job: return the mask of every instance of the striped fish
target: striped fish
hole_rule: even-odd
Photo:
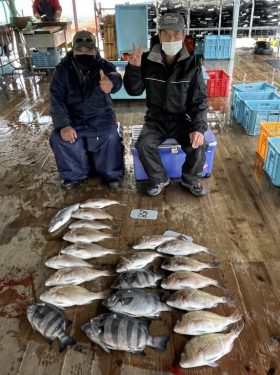
[[[64,314],[58,309],[53,306],[47,305],[43,303],[39,303],[28,306],[26,311],[28,320],[34,330],[39,332],[50,345],[56,338],[59,340],[59,351],[61,352],[68,346],[74,345],[76,341],[65,333],[66,329],[72,322],[66,318]]]
[[[103,348],[105,352],[109,353],[110,349],[115,350],[122,350],[127,352],[143,354],[144,352],[145,346],[150,346],[161,352],[165,352],[169,337],[168,335],[151,337],[148,332],[149,321],[141,321],[134,318],[131,318],[121,314],[111,313],[104,313],[92,319],[81,327],[82,331],[86,333],[90,340],[99,345]]]
[[[133,270],[135,271],[130,271],[119,274],[117,278],[115,280],[112,286],[112,288],[119,289],[140,288],[151,287],[155,287],[157,286],[157,282],[163,278],[163,276],[158,274],[156,274],[149,270]]]
[[[122,313],[129,316],[136,317],[140,317],[144,316],[149,318],[160,317],[160,312],[165,311],[172,311],[174,310],[161,301],[158,295],[148,292],[142,289],[120,289],[112,295],[107,299],[103,301],[103,305],[113,312]]]

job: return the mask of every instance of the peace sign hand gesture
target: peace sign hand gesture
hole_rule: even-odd
[[[141,62],[143,53],[143,45],[142,43],[138,49],[134,43],[133,44],[133,54],[128,57],[128,61],[131,65],[139,67],[141,66]]]

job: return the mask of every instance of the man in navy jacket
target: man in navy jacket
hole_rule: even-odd
[[[65,189],[69,189],[86,179],[89,175],[97,173],[101,176],[109,188],[115,189],[119,187],[124,168],[123,163],[123,154],[124,148],[119,134],[110,94],[118,91],[122,85],[121,75],[117,72],[115,66],[101,57],[95,45],[95,37],[89,32],[85,30],[76,33],[73,40],[73,48],[59,64],[56,68],[50,87],[51,113],[54,129],[50,138],[50,144],[55,156],[58,169],[62,178],[61,187]]]

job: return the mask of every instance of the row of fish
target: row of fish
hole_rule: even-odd
[[[214,255],[212,251],[202,246],[184,241],[182,239],[159,236],[143,236],[132,246],[136,250],[145,250],[152,249],[157,251],[152,253],[140,251],[132,255],[122,259],[116,269],[120,274],[115,281],[112,287],[123,288],[109,297],[103,304],[111,310],[120,313],[132,316],[158,317],[161,311],[173,311],[167,308],[171,308],[189,311],[178,320],[174,327],[174,331],[181,334],[197,336],[188,341],[181,356],[180,366],[186,368],[198,367],[206,365],[216,367],[219,359],[232,350],[234,340],[238,337],[244,326],[243,322],[241,322],[242,316],[237,310],[231,316],[221,316],[201,309],[216,307],[219,303],[234,303],[233,297],[219,297],[198,289],[211,285],[224,289],[224,284],[213,279],[196,273],[206,268],[216,268],[218,264],[213,262],[207,263],[200,262],[187,256],[203,252]],[[156,258],[166,256],[162,254],[174,255],[163,261],[161,268],[173,272],[162,280],[162,275],[157,275],[148,270],[140,270]],[[158,296],[147,292],[134,289],[138,287],[140,282],[142,287],[151,287],[158,285],[161,280],[161,288],[177,291],[169,297],[163,305]],[[239,323],[228,333],[220,333],[235,323]]]
[[[81,219],[69,225],[70,231],[65,234],[64,239],[73,243],[60,251],[59,255],[51,258],[46,261],[45,265],[58,270],[45,281],[45,286],[54,286],[41,294],[40,299],[43,303],[39,303],[32,305],[27,308],[27,317],[33,329],[41,333],[46,340],[51,344],[57,337],[59,341],[59,350],[62,351],[69,345],[73,345],[75,341],[72,337],[68,336],[65,331],[70,322],[59,308],[69,307],[68,306],[88,304],[97,299],[104,299],[109,296],[110,290],[103,291],[99,293],[94,293],[78,285],[84,282],[93,280],[99,277],[106,276],[111,276],[116,274],[110,270],[106,270],[94,269],[92,265],[84,260],[117,253],[116,249],[107,249],[94,243],[113,236],[110,234],[99,231],[105,229],[113,229],[112,225],[105,224],[97,220],[101,219],[112,220],[112,216],[100,209],[113,204],[118,204],[123,205],[123,203],[117,201],[106,199],[96,199],[94,200],[89,200],[81,204],[74,204],[59,211],[52,220],[49,227],[49,232],[57,231],[61,227],[69,221],[72,217]]]

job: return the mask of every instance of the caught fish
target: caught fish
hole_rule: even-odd
[[[197,272],[207,268],[214,268],[218,267],[218,263],[204,263],[189,257],[185,256],[175,256],[168,259],[162,263],[161,268],[165,270],[176,272],[177,271],[190,271]]]
[[[135,254],[133,254],[126,257],[122,257],[121,260],[117,266],[116,270],[118,273],[125,272],[131,270],[135,270],[143,268],[153,261],[156,257],[163,256],[158,253],[154,252],[138,252]]]
[[[47,305],[43,303],[36,303],[38,304],[29,305],[26,310],[27,318],[33,329],[33,330],[38,332],[44,337],[46,341],[50,344],[57,338],[59,341],[59,351],[61,352],[68,346],[75,344],[76,342],[73,338],[65,333],[67,327],[72,323],[63,313],[63,312],[52,306]]]
[[[112,286],[112,288],[118,289],[141,288],[151,287],[155,287],[157,286],[157,282],[163,278],[163,276],[158,274],[156,274],[149,270],[135,270],[133,271],[124,272],[120,274],[119,274],[117,278],[115,280]]]
[[[77,285],[87,281],[91,281],[96,279],[102,276],[111,276],[115,275],[115,272],[108,270],[98,270],[87,267],[70,267],[66,268],[60,269],[52,275],[46,280],[45,284],[46,286],[69,285]]]
[[[93,267],[91,264],[84,261],[76,257],[68,255],[59,255],[49,258],[45,263],[45,265],[51,268],[58,269],[70,267]]]
[[[114,249],[108,249],[103,247],[96,244],[78,243],[77,243],[69,245],[60,251],[61,253],[82,259],[88,259],[102,257],[109,254],[118,254],[118,251]]]
[[[189,311],[215,307],[220,303],[232,303],[235,301],[230,297],[219,297],[200,290],[189,288],[185,288],[184,290],[180,290],[176,292],[167,299],[166,303],[170,306],[180,309]]]
[[[158,246],[156,250],[159,252],[172,255],[189,255],[198,253],[203,252],[207,253],[211,255],[215,255],[215,253],[207,248],[191,242],[179,239],[172,240],[166,243],[164,243]]]
[[[112,226],[110,225],[105,224],[99,221],[89,220],[79,220],[69,225],[69,229],[85,228],[89,228],[98,230],[105,229],[112,229]]]
[[[145,235],[141,237],[133,244],[133,249],[141,250],[146,249],[154,249],[158,247],[160,245],[164,243],[175,239],[176,237],[171,236],[157,235]]]
[[[217,361],[232,350],[234,341],[237,338],[244,327],[244,323],[240,323],[236,327],[226,334],[216,333],[204,335],[192,338],[186,345],[182,354],[181,355],[180,366],[184,368],[191,368],[195,367],[204,366],[218,367]]]
[[[90,199],[86,201],[79,206],[82,208],[103,208],[112,205],[117,205],[126,206],[126,203],[115,200],[109,199],[102,198],[98,199]]]
[[[102,209],[92,208],[80,208],[72,214],[72,217],[75,218],[85,220],[111,220],[112,222],[113,218],[113,217],[104,211],[100,210]]]
[[[78,203],[79,204],[74,204],[65,208],[61,210],[54,216],[49,225],[48,231],[51,232],[53,232],[57,230],[65,224],[70,220],[72,214],[79,209],[80,204]]]
[[[206,334],[209,333],[214,333],[221,332],[228,328],[229,325],[237,322],[242,319],[242,315],[237,310],[231,315],[227,317],[216,314],[211,312],[205,311],[193,311],[186,314],[182,315],[181,320],[177,321],[174,327],[174,332],[181,333],[179,334],[193,335],[193,336]]]
[[[88,228],[76,228],[78,229],[73,229],[65,234],[63,237],[64,240],[75,243],[79,242],[80,243],[87,243],[98,242],[108,238],[112,238],[114,236],[111,234],[105,233],[94,229]]]
[[[93,300],[106,299],[111,292],[112,291],[108,290],[98,293],[91,292],[84,288],[79,286],[73,285],[65,285],[61,286],[56,286],[51,288],[45,292],[40,296],[40,300],[46,303],[60,307],[68,307],[78,305],[83,305],[90,304]]]
[[[143,354],[146,346],[150,346],[161,352],[165,352],[169,336],[166,335],[162,336],[150,336],[148,332],[149,322],[147,321],[143,321],[120,314],[112,313],[104,313],[92,319],[81,327],[82,331],[86,333],[90,340],[99,345],[105,352],[109,353],[110,349],[115,350],[120,350],[133,353]]]
[[[160,317],[160,312],[165,311],[172,311],[174,310],[165,304],[166,303],[161,302],[160,298],[157,294],[150,293],[142,289],[120,289],[112,295],[106,300],[104,300],[102,304],[110,310],[114,312],[121,313],[129,316],[136,317],[140,317],[144,316],[149,318]]]
[[[165,289],[175,290],[179,290],[187,288],[193,288],[198,289],[206,287],[212,285],[222,289],[224,289],[224,284],[218,281],[208,277],[206,277],[197,273],[189,271],[183,271],[181,272],[176,272],[171,274],[162,281],[161,287]]]

